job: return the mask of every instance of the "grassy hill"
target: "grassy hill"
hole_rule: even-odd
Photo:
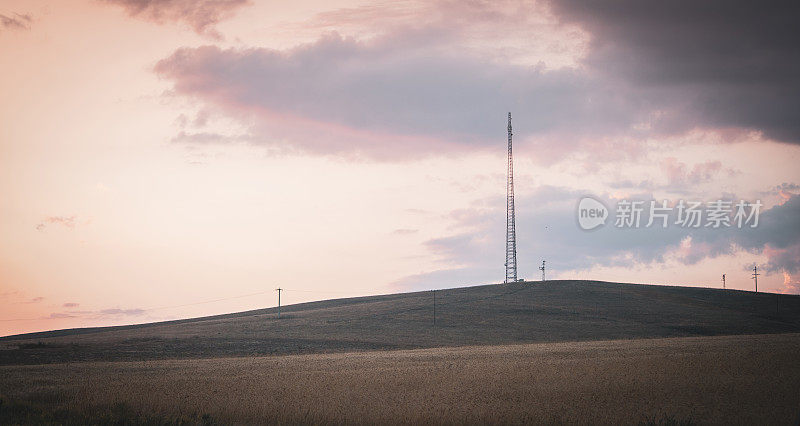
[[[62,330],[0,338],[0,365],[105,360],[136,360],[333,352],[454,346],[671,337],[800,332],[800,296],[713,289],[610,283],[594,281],[546,281],[447,289],[436,291],[436,323],[434,327],[433,292],[421,292],[330,300],[284,306],[279,320],[275,308],[209,317],[131,326]]]

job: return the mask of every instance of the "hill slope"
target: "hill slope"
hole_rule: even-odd
[[[546,281],[449,289],[436,291],[436,326],[433,325],[433,296],[431,292],[422,292],[330,300],[285,306],[279,320],[274,308],[210,317],[134,326],[65,330],[0,338],[0,364],[30,364],[70,361],[106,360],[132,360],[350,351],[357,350],[398,349],[449,346],[690,336],[800,332],[800,296],[698,288],[624,284],[590,281]]]

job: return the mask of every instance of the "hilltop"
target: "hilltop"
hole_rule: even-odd
[[[594,281],[547,281],[456,288],[436,291],[436,322],[434,327],[433,295],[430,291],[330,300],[283,306],[279,320],[275,308],[167,322],[127,326],[64,330],[0,337],[0,364],[33,364],[54,362],[136,360],[358,351],[460,346],[698,336],[800,332],[800,296],[715,289],[614,283]]]

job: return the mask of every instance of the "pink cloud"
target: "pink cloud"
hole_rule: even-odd
[[[418,233],[420,231],[417,229],[408,229],[402,228],[400,229],[395,229],[392,233],[396,235],[409,235]]]
[[[264,48],[225,49],[215,46],[179,49],[156,65],[155,72],[173,84],[173,93],[198,101],[201,107],[217,108],[251,126],[252,141],[285,151],[390,159],[404,159],[439,153],[495,149],[503,133],[503,117],[508,110],[519,118],[518,135],[552,154],[547,158],[571,158],[575,152],[589,170],[601,161],[619,161],[621,155],[638,157],[652,140],[690,133],[698,129],[734,129],[738,131],[760,131],[771,124],[742,118],[736,106],[748,111],[753,107],[732,102],[723,115],[711,117],[703,112],[712,111],[704,100],[720,97],[714,80],[688,85],[673,81],[668,71],[683,64],[668,62],[647,79],[619,78],[625,69],[609,72],[617,66],[641,66],[616,50],[604,50],[597,40],[616,42],[616,34],[606,34],[607,27],[591,25],[578,17],[564,21],[560,14],[570,15],[579,5],[509,1],[497,3],[434,1],[359,7],[323,13],[306,23],[318,38],[321,29],[333,30],[314,42],[284,50]],[[500,26],[514,29],[500,33],[517,33],[517,27],[548,28],[561,35],[558,43],[581,38],[582,27],[593,28],[596,36],[590,44],[598,49],[583,56],[576,47],[570,66],[550,67],[543,62],[517,61],[523,52],[492,54],[516,44],[528,47],[530,39],[543,40],[533,35],[485,38]],[[692,165],[666,164],[669,179],[687,185],[711,181],[723,170],[719,161]],[[597,16],[614,22],[626,16],[625,8],[608,8],[612,16]],[[648,57],[649,50],[634,49],[637,61]],[[780,124],[780,134],[791,132],[794,122]],[[795,103],[795,97],[780,95],[781,100]],[[208,141],[205,135],[182,140]],[[536,56],[548,59],[551,52],[539,52]],[[682,16],[667,16],[675,22],[683,22]],[[691,66],[696,58],[682,58]],[[726,33],[729,22],[719,30]]]
[[[673,157],[668,157],[661,161],[661,167],[667,178],[669,187],[677,187],[687,185],[695,185],[711,181],[722,171],[722,163],[719,161],[709,161],[702,163],[696,163],[690,170],[687,164],[679,161]]]
[[[706,258],[712,258],[720,254],[719,252],[719,248],[707,242],[701,241],[693,241],[690,235],[680,242],[681,243],[676,252],[678,258],[682,263],[690,265],[695,264]]]
[[[798,194],[800,191],[800,185],[785,182],[775,187],[775,191],[777,191],[778,199],[778,204],[782,205]]]
[[[214,28],[219,22],[232,16],[237,9],[249,4],[249,0],[105,0],[103,1],[121,6],[130,16],[137,17],[160,24],[169,22],[184,23],[191,27],[196,33],[217,39],[221,39],[222,35]]]
[[[44,230],[49,224],[60,225],[70,230],[75,228],[76,224],[76,216],[50,216],[43,219],[40,223],[36,225],[36,229],[40,231]]]
[[[800,277],[797,276],[797,274],[791,274],[784,272],[784,287],[779,290],[781,293],[788,294],[800,294]]]
[[[223,49],[213,46],[180,49],[156,65],[155,72],[172,82],[174,92],[212,106],[252,124],[255,139],[264,144],[320,154],[342,154],[388,159],[417,157],[436,152],[463,152],[497,147],[497,137],[504,134],[506,114],[509,110],[521,117],[520,126],[525,135],[553,135],[549,140],[561,143],[566,138],[575,139],[598,133],[606,136],[626,131],[640,118],[636,108],[623,102],[605,102],[625,89],[591,84],[591,77],[574,70],[545,71],[541,68],[489,62],[454,51],[449,53],[432,50],[418,39],[388,38],[366,43],[332,34],[314,43],[283,51],[262,48],[240,49]]]
[[[31,15],[14,13],[10,16],[0,14],[0,28],[7,29],[30,29],[30,25],[33,20]]]

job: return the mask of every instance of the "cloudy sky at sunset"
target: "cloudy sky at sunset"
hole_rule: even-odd
[[[655,1],[464,1],[48,0],[0,0],[0,335],[70,327],[138,323],[275,306],[275,287],[284,287],[283,303],[501,282],[504,276],[506,116],[513,113],[519,271],[522,278],[538,280],[541,261],[547,259],[548,277],[718,287],[725,272],[728,288],[752,290],[751,268],[759,265],[759,290],[800,294],[800,55],[795,3]],[[763,203],[758,228],[662,228],[581,230],[576,223],[576,204],[586,194],[612,205],[619,200],[745,200]]]

